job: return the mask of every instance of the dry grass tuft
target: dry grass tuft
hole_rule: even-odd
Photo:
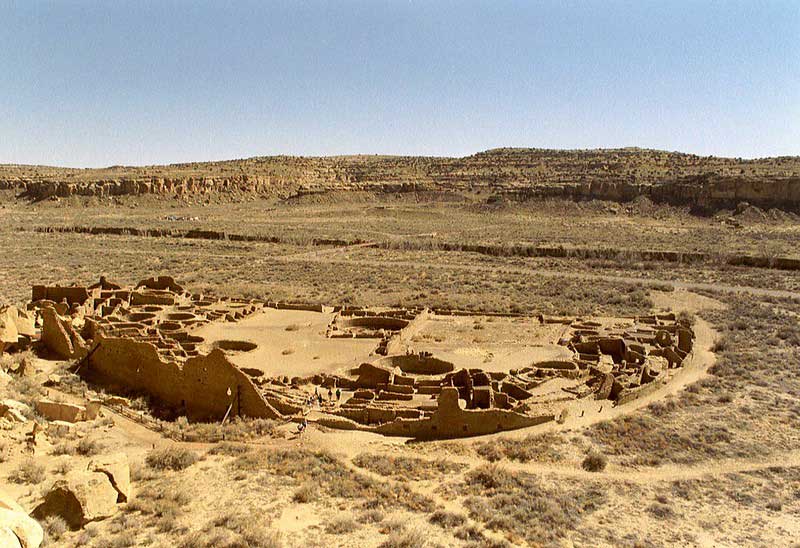
[[[465,469],[467,465],[444,460],[431,460],[401,456],[376,455],[364,453],[353,458],[354,465],[385,477],[395,477],[407,480],[423,480],[432,479],[444,474],[458,473]]]
[[[592,472],[599,472],[605,469],[607,462],[606,456],[599,452],[595,451],[591,451],[582,461],[581,466],[584,470]]]
[[[177,445],[173,445],[165,447],[153,449],[147,455],[145,460],[148,466],[154,469],[161,470],[169,470],[178,471],[187,468],[197,462],[198,457],[195,453]]]
[[[594,511],[605,503],[606,495],[601,489],[583,485],[579,487],[562,491],[544,487],[535,476],[524,473],[512,473],[495,465],[485,465],[467,474],[462,490],[467,497],[464,503],[473,518],[480,521],[489,529],[508,533],[533,543],[552,543],[565,536],[578,525],[584,516]]]
[[[26,460],[19,464],[19,466],[9,474],[8,479],[11,483],[26,484],[40,484],[46,477],[46,471],[45,467],[31,460]]]

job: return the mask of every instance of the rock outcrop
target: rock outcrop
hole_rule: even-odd
[[[130,477],[130,468],[127,456],[123,453],[114,453],[116,454],[105,455],[97,457],[90,462],[88,467],[90,471],[105,473],[114,488],[117,492],[117,502],[122,503],[127,502],[132,499],[133,494]]]
[[[38,522],[31,518],[17,502],[6,493],[0,490],[0,546],[11,548],[37,548],[43,541],[43,531]]]
[[[118,511],[117,502],[119,494],[105,473],[93,471],[74,470],[67,473],[65,477],[56,481],[45,497],[43,502],[37,506],[33,512],[33,516],[40,520],[52,515],[62,517],[72,529],[78,529],[90,522],[110,517]]]
[[[211,195],[233,199],[246,199],[255,195],[299,198],[333,192],[410,193],[451,196],[466,192],[522,199],[549,197],[627,201],[644,195],[655,202],[689,205],[704,209],[731,208],[743,200],[759,207],[800,210],[800,159],[796,157],[767,158],[751,160],[695,156],[688,154],[631,148],[598,150],[495,149],[463,158],[368,156],[326,157],[313,158],[280,156],[221,162],[133,168],[120,167],[89,170],[19,166],[0,166],[0,189],[10,188],[33,200],[74,196],[105,197],[149,194],[201,200]]]
[[[35,329],[33,316],[26,311],[20,310],[14,306],[0,307],[0,353],[9,347],[18,343],[21,338],[29,338],[35,336]]]

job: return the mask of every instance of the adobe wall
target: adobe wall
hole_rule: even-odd
[[[233,402],[232,416],[241,415],[257,418],[281,418],[280,414],[265,401],[249,378],[228,361],[221,350],[214,350],[209,355],[191,358],[181,367],[176,362],[162,361],[154,344],[123,338],[108,338],[99,333],[95,341],[98,346],[89,359],[86,372],[102,383],[118,385],[136,392],[144,392],[167,405],[185,413],[192,420],[221,420],[229,406]],[[231,397],[226,393],[230,387]]]
[[[228,408],[233,403],[232,416],[242,415],[255,418],[281,418],[281,414],[274,409],[261,395],[248,376],[229,361],[222,350],[216,349],[206,356],[198,356],[190,359],[184,364],[182,385],[187,407],[187,416],[194,420],[218,419],[224,416]],[[232,393],[228,397],[228,389]]]
[[[420,439],[438,439],[468,437],[533,426],[554,420],[555,415],[526,416],[515,412],[497,409],[477,410],[464,410],[459,407],[457,389],[452,387],[444,387],[439,397],[437,409],[429,419],[398,419],[376,427],[372,430],[383,435],[404,436]]]
[[[430,311],[425,309],[414,317],[406,326],[388,340],[386,346],[386,355],[401,354],[406,349],[404,348],[422,329],[430,316]]]
[[[99,297],[99,290],[88,290],[84,287],[62,287],[52,286],[34,285],[32,288],[32,302],[43,300],[50,300],[58,303],[65,299],[68,304],[83,304],[91,297],[95,298]]]

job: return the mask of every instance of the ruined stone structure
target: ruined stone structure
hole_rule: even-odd
[[[344,397],[336,404],[325,405],[312,419],[323,425],[425,439],[473,436],[539,424],[590,409],[623,405],[664,386],[693,351],[694,337],[691,327],[671,314],[618,318],[567,318],[542,316],[530,320],[543,329],[561,333],[556,348],[566,358],[535,361],[523,367],[482,369],[461,367],[428,351],[414,351],[412,339],[428,320],[445,321],[467,313],[440,310],[364,309],[212,298],[186,292],[173,278],[161,277],[142,281],[132,288],[122,288],[105,280],[91,287],[34,287],[30,309],[38,314],[43,343],[60,357],[77,360],[79,373],[113,391],[144,393],[192,420],[220,420],[227,416],[293,419],[308,411],[309,395],[320,390],[344,390]],[[215,322],[237,322],[269,310],[296,310],[329,315],[328,329],[318,335],[332,340],[375,339],[372,358],[356,367],[302,377],[270,376],[268,363],[263,370],[236,366],[234,355],[255,350],[259,345],[245,340],[205,340],[196,333],[199,327]]]

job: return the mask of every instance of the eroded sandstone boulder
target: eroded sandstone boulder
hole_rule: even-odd
[[[36,402],[36,409],[38,413],[49,420],[54,420],[73,423],[85,420],[86,416],[86,408],[81,405],[73,404],[62,402],[57,402],[44,398]]]
[[[65,477],[56,481],[46,495],[43,502],[34,509],[32,515],[40,520],[53,515],[62,517],[71,529],[78,529],[90,522],[110,517],[117,512],[117,501],[119,494],[105,473],[88,470],[74,470],[67,473]]]
[[[127,456],[123,453],[116,453],[95,458],[90,462],[88,467],[90,471],[100,472],[105,474],[118,494],[117,499],[118,503],[128,502],[132,497],[132,493],[130,477],[130,468]]]
[[[30,517],[19,504],[4,491],[0,490],[0,546],[7,547],[38,548],[43,540],[43,531],[39,523]]]

